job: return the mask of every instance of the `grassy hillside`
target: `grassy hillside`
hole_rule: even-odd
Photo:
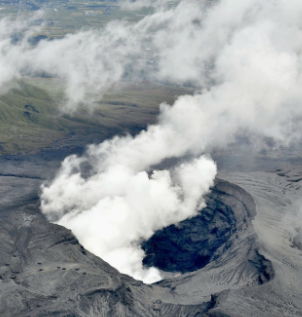
[[[169,87],[152,85],[148,83],[134,86],[124,85],[122,88],[110,91],[100,100],[93,104],[94,111],[89,111],[84,106],[73,115],[63,114],[60,109],[64,99],[59,80],[44,78],[25,78],[17,83],[14,87],[4,94],[0,95],[0,154],[9,154],[31,152],[46,147],[66,145],[70,146],[87,144],[93,142],[99,142],[105,138],[126,131],[136,131],[155,121],[159,104],[164,101],[171,103],[175,100],[175,95],[191,91]]]

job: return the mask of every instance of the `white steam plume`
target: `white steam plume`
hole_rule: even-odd
[[[47,41],[42,41],[36,46],[32,47],[28,42],[28,38],[32,33],[32,28],[29,21],[27,27],[25,21],[13,21],[5,19],[1,21],[0,56],[2,71],[0,75],[0,85],[24,74],[45,72],[64,79],[67,102],[65,108],[70,111],[75,110],[77,105],[82,102],[89,102],[88,98],[92,92],[101,93],[122,79],[133,80],[138,80],[147,78],[157,80],[165,80],[180,84],[190,83],[197,87],[210,87],[220,79],[215,75],[216,61],[221,52],[232,40],[239,30],[258,25],[266,21],[274,25],[279,29],[280,19],[274,18],[270,11],[275,9],[271,3],[266,5],[269,9],[263,8],[264,4],[254,0],[237,2],[233,0],[219,2],[214,5],[209,1],[188,0],[180,2],[176,7],[170,8],[165,5],[168,1],[160,1],[159,9],[153,14],[147,16],[137,23],[133,24],[122,21],[111,22],[103,30],[90,30],[68,35],[62,39]],[[24,38],[15,43],[10,40],[16,28],[25,32]]]
[[[298,136],[297,121],[302,115],[301,73],[302,69],[302,2],[297,0],[276,0],[272,1],[246,0],[196,1],[181,1],[174,9],[162,4],[153,14],[134,24],[119,22],[110,23],[103,31],[80,32],[52,42],[42,41],[37,47],[32,47],[24,40],[14,45],[8,39],[10,35],[1,35],[0,64],[5,71],[1,74],[0,85],[25,72],[45,71],[65,79],[69,110],[75,108],[77,103],[85,101],[88,92],[101,92],[126,77],[130,80],[140,80],[141,70],[146,70],[149,79],[170,81],[179,84],[190,83],[196,87],[197,93],[193,96],[181,96],[172,107],[162,104],[158,123],[135,137],[114,138],[99,145],[90,146],[83,157],[70,157],[65,160],[57,176],[50,185],[42,188],[42,211],[52,220],[72,229],[86,247],[127,273],[150,282],[159,278],[157,270],[143,271],[141,264],[143,253],[139,247],[140,240],[149,238],[155,230],[194,215],[203,204],[203,195],[209,190],[216,172],[215,163],[201,155],[216,146],[227,146],[238,132],[243,130],[270,137],[283,142]],[[179,158],[188,154],[195,157],[192,161],[169,170],[153,171],[154,167],[169,158]]]
[[[149,175],[144,171],[139,171],[128,165],[116,162],[124,158],[119,157],[115,159],[98,153],[97,159],[105,160],[104,164],[97,163],[93,166],[94,174],[86,179],[80,173],[83,158],[73,156],[66,159],[63,163],[60,172],[51,186],[43,188],[42,201],[42,209],[52,221],[60,219],[58,223],[72,230],[82,244],[89,250],[107,261],[122,272],[147,282],[153,282],[160,279],[159,272],[155,269],[143,270],[142,263],[144,254],[139,245],[142,239],[149,239],[155,231],[174,223],[178,222],[194,215],[196,211],[205,206],[202,197],[213,183],[216,172],[216,166],[210,159],[203,156],[187,164],[183,164],[171,171],[164,170],[154,171]],[[93,163],[95,156],[94,148],[90,148],[87,159]],[[134,146],[128,151],[142,151],[141,147]],[[107,144],[103,144],[97,151],[106,151]],[[137,155],[130,155],[134,160],[139,159]]]

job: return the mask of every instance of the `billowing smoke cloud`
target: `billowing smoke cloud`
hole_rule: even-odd
[[[137,166],[147,162],[134,162],[150,152],[143,149],[146,147],[131,140],[124,153],[118,149],[116,144],[103,143],[99,148],[90,147],[86,158],[70,157],[64,161],[59,174],[50,187],[44,187],[42,198],[42,209],[52,221],[59,220],[59,224],[71,229],[85,247],[111,264],[122,272],[133,276],[146,282],[153,282],[161,278],[156,269],[143,270],[142,263],[144,254],[139,245],[142,239],[148,239],[157,230],[192,216],[205,205],[202,195],[208,191],[213,182],[216,172],[216,166],[210,159],[203,156],[189,163],[180,165],[171,171],[164,170],[152,171],[151,175]],[[97,163],[93,167],[93,175],[85,179],[81,174],[81,164],[87,160],[91,163]],[[105,154],[112,145],[114,148],[109,156]],[[123,155],[129,154],[128,158],[123,164]],[[125,140],[119,139],[114,141],[123,144]],[[150,135],[143,139],[152,142],[149,138],[154,136]],[[120,152],[112,154],[116,149]]]
[[[141,79],[163,80],[181,84],[189,83],[198,88],[209,89],[238,75],[248,75],[252,71],[259,78],[262,71],[268,75],[272,66],[279,62],[279,58],[287,59],[287,63],[294,63],[295,71],[299,72],[297,65],[300,59],[301,37],[299,15],[301,11],[301,4],[296,0],[286,2],[281,0],[271,1],[246,0],[238,2],[234,0],[212,1],[183,0],[173,7],[168,6],[169,1],[146,2],[136,1],[132,6],[144,4],[157,6],[155,13],[147,16],[137,23],[133,24],[122,21],[111,22],[102,30],[90,30],[68,35],[63,39],[48,41],[42,41],[34,48],[28,43],[28,39],[36,29],[31,26],[32,21],[15,22],[5,19],[1,21],[0,42],[0,59],[1,65],[0,86],[18,76],[38,72],[45,72],[64,79],[66,85],[67,109],[74,110],[79,102],[87,102],[92,93],[101,93],[122,79],[137,81]],[[24,32],[24,37],[17,42],[11,41],[13,35]],[[298,83],[293,74],[289,74],[296,87]],[[265,63],[268,58],[270,63]]]
[[[104,31],[94,30],[90,30],[68,35],[62,39],[50,41],[41,41],[38,45],[33,47],[28,40],[33,35],[33,31],[31,25],[31,21],[23,22],[15,22],[8,20],[2,20],[2,29],[7,31],[0,39],[0,49],[1,47],[0,60],[2,71],[0,77],[0,85],[3,85],[22,75],[31,75],[37,73],[46,73],[63,79],[65,84],[66,102],[64,106],[64,110],[69,111],[74,111],[80,103],[84,102],[89,105],[88,96],[96,93],[100,94],[117,82],[121,80],[124,75],[126,68],[132,69],[130,65],[141,49],[135,37],[128,37],[129,33],[123,23],[111,23]],[[24,36],[15,43],[12,39],[15,35],[15,29]]]
[[[180,83],[191,82],[196,86],[205,88],[193,96],[181,96],[173,106],[162,105],[158,124],[150,127],[136,137],[117,138],[89,148],[85,156],[80,158],[72,157],[66,159],[57,177],[49,187],[44,187],[42,198],[42,209],[51,219],[72,229],[86,247],[126,273],[150,282],[159,278],[157,270],[143,271],[141,264],[143,254],[138,245],[141,239],[147,239],[157,229],[195,214],[202,205],[202,195],[210,188],[215,172],[215,164],[203,157],[169,171],[153,171],[152,167],[169,158],[187,155],[198,157],[215,146],[225,146],[232,141],[238,131],[247,130],[283,141],[292,138],[295,125],[294,119],[301,115],[301,42],[296,40],[301,37],[299,14],[301,7],[297,2],[277,2],[266,4],[255,1],[243,1],[239,4],[232,1],[222,1],[211,7],[193,2],[182,3],[175,9],[162,9],[137,24],[141,32],[146,33],[153,29],[152,40],[149,45],[156,54],[156,66],[151,72],[151,77]],[[88,176],[84,172],[85,164],[91,166]]]
[[[198,87],[204,86],[208,78],[208,70],[220,44],[215,40],[213,45],[211,30],[203,32],[204,27],[200,22],[207,13],[207,1],[181,1],[177,6],[170,8],[167,1],[159,1],[157,11],[153,14],[147,16],[137,23],[133,24],[125,21],[115,21],[110,23],[102,30],[89,30],[67,35],[62,39],[47,41],[42,41],[36,46],[32,47],[28,41],[38,27],[32,28],[32,21],[21,20],[16,22],[6,19],[1,20],[0,57],[2,69],[0,80],[0,86],[23,74],[43,73],[45,72],[63,79],[65,83],[66,102],[65,110],[74,111],[77,105],[83,102],[89,103],[92,94],[101,94],[120,80],[137,81],[144,79],[169,81],[180,84],[190,83]],[[24,36],[16,42],[11,40],[17,33]],[[229,30],[224,30],[226,38]]]
[[[66,85],[67,109],[75,109],[77,104],[83,102],[91,92],[100,93],[121,80],[138,80],[146,78],[153,80],[192,85],[196,88],[196,95],[179,97],[173,106],[162,104],[158,124],[151,126],[135,137],[114,138],[99,145],[90,146],[83,157],[67,157],[53,182],[42,187],[42,210],[51,220],[72,229],[84,246],[117,267],[122,271],[149,282],[159,278],[157,270],[144,271],[141,264],[143,253],[139,247],[139,242],[150,237],[155,230],[194,215],[204,204],[203,197],[212,184],[216,173],[215,163],[203,155],[216,146],[226,146],[242,131],[270,137],[283,143],[299,136],[298,121],[302,113],[301,69],[302,33],[302,2],[297,0],[278,0],[272,1],[246,0],[196,1],[181,1],[174,7],[163,5],[154,8],[154,13],[133,24],[122,22],[112,22],[102,31],[91,30],[67,36],[63,39],[50,42],[45,41],[34,47],[30,46],[25,39],[14,45],[1,34],[0,62],[4,70],[0,85],[23,73],[45,71],[65,79]],[[186,156],[194,159],[167,170],[160,170],[160,164],[170,158],[181,158]]]
[[[261,23],[270,23],[279,30],[280,19],[271,19],[272,14],[266,11],[276,10],[271,3],[269,10],[264,8],[260,1],[244,1],[239,4],[233,0],[216,2],[189,0],[191,1],[180,1],[178,5],[171,7],[167,6],[168,1],[159,1],[158,10],[153,14],[147,16],[137,23],[133,24],[122,21],[111,22],[104,29],[84,31],[69,35],[62,39],[50,41],[41,41],[38,46],[33,47],[28,43],[28,39],[33,33],[31,22],[2,20],[0,44],[1,48],[0,57],[2,69],[1,76],[1,83],[5,83],[20,75],[44,72],[63,78],[66,84],[65,90],[67,99],[65,109],[71,111],[76,109],[76,105],[82,102],[89,103],[89,97],[94,93],[100,94],[119,81],[125,79],[134,81],[145,79],[168,81],[179,84],[188,83],[198,88],[208,88],[217,83],[221,78],[216,64],[216,60],[239,32],[251,26],[253,30],[256,25],[261,28]],[[24,37],[17,42],[11,41],[11,37],[16,33],[17,28],[19,33],[24,32]],[[266,35],[268,30],[263,30]]]

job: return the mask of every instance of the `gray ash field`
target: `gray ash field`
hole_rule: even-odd
[[[297,161],[293,163],[285,159],[267,158],[251,170],[248,163],[245,171],[236,171],[236,166],[224,166],[223,156],[217,158],[221,165],[221,179],[217,179],[214,188],[207,198],[208,205],[198,216],[182,222],[176,227],[172,226],[158,232],[148,241],[143,244],[147,255],[146,262],[169,272],[181,271],[187,272],[149,286],[120,273],[105,262],[84,249],[70,231],[58,225],[50,224],[40,212],[38,206],[38,191],[42,180],[36,177],[38,165],[41,178],[49,177],[61,158],[52,161],[53,168],[44,165],[43,158],[36,155],[26,161],[2,157],[2,169],[6,165],[18,172],[13,175],[1,176],[1,209],[0,302],[1,316],[191,316],[302,316],[300,291],[302,262],[300,227],[294,229],[293,222],[298,224],[295,206],[301,198],[300,185],[302,172]],[[274,165],[272,171],[266,168],[267,163]],[[207,261],[197,261],[201,258]]]

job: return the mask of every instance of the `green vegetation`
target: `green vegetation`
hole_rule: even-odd
[[[94,142],[99,142],[106,138],[125,131],[134,132],[155,121],[158,110],[158,105],[163,102],[173,103],[176,95],[191,92],[182,88],[174,88],[167,86],[161,86],[148,83],[143,83],[139,85],[131,85],[124,84],[122,88],[109,91],[98,101],[89,106],[83,105],[76,113],[67,115],[61,112],[64,96],[61,86],[61,82],[57,79],[49,78],[24,78],[16,83],[10,90],[0,96],[0,154],[8,154],[32,152],[44,147],[76,146]]]

